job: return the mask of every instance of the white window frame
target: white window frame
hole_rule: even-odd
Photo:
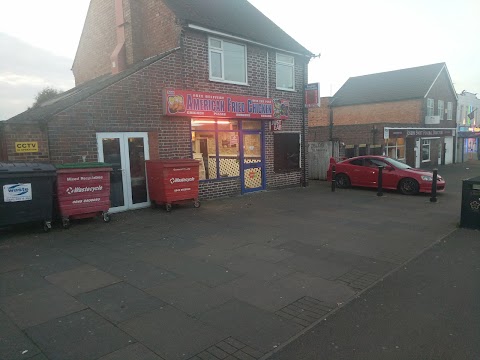
[[[283,53],[276,53],[276,89],[280,90],[289,91],[295,91],[295,60],[294,56],[285,54]],[[285,66],[290,68],[292,73],[292,88],[286,88],[279,86],[278,85],[279,82],[278,77],[279,72],[278,69],[278,65],[280,65]],[[286,62],[278,60],[279,55],[286,57],[292,58],[292,62]]]
[[[444,101],[442,100],[438,100],[438,113],[440,117],[440,120],[444,120],[445,109],[444,106]]]
[[[447,120],[453,120],[453,103],[451,102],[447,102]]]
[[[247,55],[247,46],[243,44],[231,41],[227,41],[219,38],[213,37],[208,37],[208,43],[209,65],[209,80],[212,81],[221,82],[240,85],[248,85],[248,78]],[[244,47],[245,76],[245,82],[241,82],[225,79],[225,68],[224,43],[228,43],[238,45]],[[221,77],[216,77],[212,76],[212,53],[220,54],[221,58]],[[215,47],[211,45],[211,40],[218,41],[222,44],[220,48]]]
[[[426,115],[429,116],[434,116],[434,100],[435,99],[427,98],[427,111]]]
[[[421,156],[422,162],[427,162],[431,161],[431,140],[429,139],[422,139],[421,150]],[[424,146],[428,146],[428,159],[423,159],[423,150]]]
[[[392,149],[395,149],[395,154],[396,154],[395,158],[396,160],[405,161],[406,159],[406,142],[405,140],[403,144],[398,144],[398,139],[395,139],[395,144],[389,144],[388,141],[386,142],[385,147],[385,152],[386,156],[389,156],[390,151],[388,150]],[[401,152],[400,149],[403,149],[404,158],[397,157],[397,153],[398,154]]]

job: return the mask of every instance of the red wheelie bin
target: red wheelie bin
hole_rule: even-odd
[[[178,204],[192,202],[195,208],[201,207],[198,199],[199,189],[199,161],[191,159],[175,159],[161,160],[146,160],[146,166],[149,195],[153,205],[164,205],[166,210],[170,212],[172,208],[172,204]]]
[[[110,208],[110,174],[112,170],[109,164],[101,163],[77,163],[73,164],[65,164],[57,165],[57,194],[58,208],[64,229],[70,227],[70,219],[75,219],[90,218],[98,216],[102,216],[105,222],[110,222],[110,216],[108,212]]]

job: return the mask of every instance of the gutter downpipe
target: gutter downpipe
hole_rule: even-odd
[[[302,186],[307,188],[306,159],[306,108],[305,104],[306,100],[305,95],[305,86],[308,82],[306,68],[307,70],[308,62],[306,58],[304,62],[303,75],[303,79],[302,100],[302,112],[303,116],[302,129],[302,149],[303,175],[303,179]]]

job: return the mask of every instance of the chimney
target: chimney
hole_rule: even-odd
[[[125,35],[125,24],[123,4],[123,0],[115,0],[116,26],[116,33],[117,43],[116,47],[114,51],[110,57],[112,66],[112,74],[117,74],[126,69],[127,65],[126,60]]]

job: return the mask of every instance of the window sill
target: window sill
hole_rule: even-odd
[[[236,85],[247,86],[251,86],[247,83],[244,83],[232,81],[224,80],[216,78],[209,78],[209,81],[221,83],[231,84]]]
[[[296,91],[295,89],[291,89],[283,88],[276,87],[276,90],[283,91],[292,92],[296,92]]]

